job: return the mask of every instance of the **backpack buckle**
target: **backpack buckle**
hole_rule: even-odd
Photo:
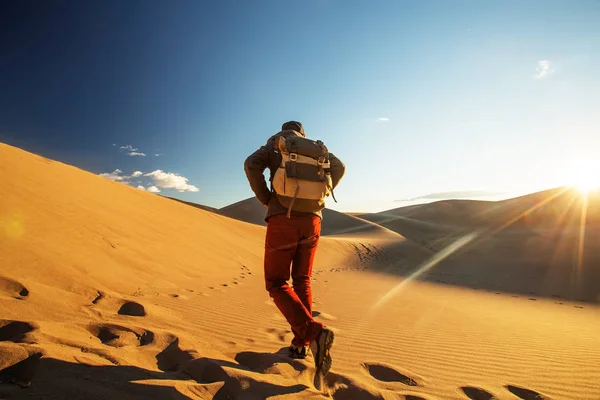
[[[329,160],[324,157],[319,157],[319,158],[317,161],[318,164],[321,168],[328,169],[330,168],[330,164]]]
[[[295,153],[290,153],[289,155],[290,161],[296,162],[297,160],[297,154]]]

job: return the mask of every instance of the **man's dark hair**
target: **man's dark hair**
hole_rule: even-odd
[[[304,135],[305,134],[303,126],[300,122],[294,121],[287,121],[289,122],[285,122],[282,126],[282,130],[293,130],[298,132]]]

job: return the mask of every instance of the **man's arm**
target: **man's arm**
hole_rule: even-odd
[[[336,156],[329,152],[330,166],[330,171],[332,182],[332,188],[334,189],[339,183],[345,173],[345,165]]]
[[[244,165],[246,175],[252,189],[258,199],[263,205],[267,206],[271,197],[271,192],[266,183],[263,173],[269,164],[269,149],[265,146],[263,146],[247,158]]]

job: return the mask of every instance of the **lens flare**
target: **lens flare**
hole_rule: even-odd
[[[414,273],[404,279],[404,280],[389,291],[377,302],[372,307],[373,310],[379,308],[388,301],[395,295],[401,291],[405,286],[451,255],[471,242],[479,236],[479,232],[472,232],[460,238],[444,249],[431,257],[418,267]]]
[[[383,296],[372,306],[371,311],[376,310],[387,302],[411,282],[419,277],[442,261],[461,249],[472,244],[475,240],[491,236],[510,226],[519,220],[532,213],[566,192],[569,188],[563,188],[545,199],[536,203],[524,211],[493,228],[483,229],[466,234],[439,252],[435,254],[419,266],[414,273],[407,277],[400,283],[394,287]]]

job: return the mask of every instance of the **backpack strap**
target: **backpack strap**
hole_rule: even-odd
[[[327,148],[321,140],[317,140],[316,142],[321,148],[324,154],[319,158],[318,162],[319,170],[319,175],[322,179],[323,182],[331,193],[333,199],[337,204],[337,200],[335,197],[333,187],[330,185],[326,175],[330,175],[330,164],[329,153]]]
[[[297,178],[297,165],[298,155],[295,153],[291,153],[290,152],[289,157],[285,157],[281,156],[284,158],[289,158],[289,161],[286,160],[285,164],[286,172],[289,178]]]
[[[328,187],[330,191],[332,198],[336,204],[337,203],[338,203],[336,198],[335,197],[333,188],[327,183],[326,184]]]
[[[297,164],[298,155],[296,153],[292,152],[295,147],[293,141],[290,147],[289,159],[286,163],[286,174],[290,173],[289,174],[289,178],[293,178],[297,178]],[[298,196],[300,189],[300,185],[297,179],[296,180],[296,189],[293,197],[288,208],[287,217],[288,219],[291,218],[291,213],[295,202]]]
[[[294,196],[293,197],[288,208],[287,217],[288,219],[291,218],[291,214],[293,206],[298,196],[300,190],[300,186],[298,182],[297,183],[297,184]]]

